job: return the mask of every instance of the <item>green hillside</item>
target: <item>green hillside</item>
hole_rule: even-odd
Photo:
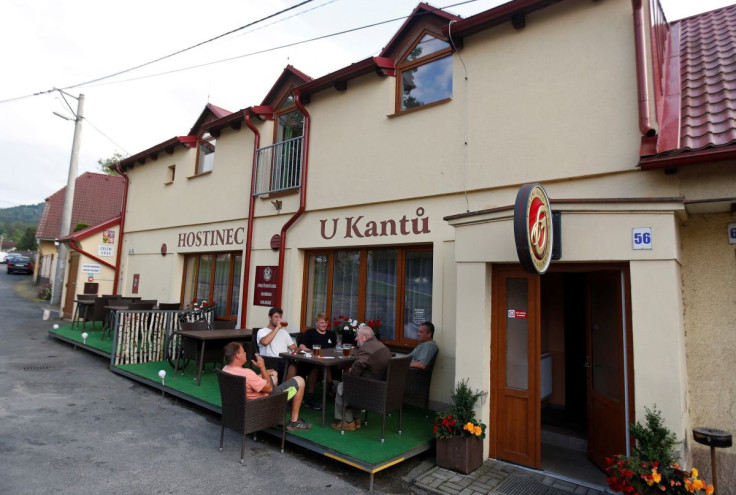
[[[36,249],[33,245],[26,246],[26,244],[34,244],[35,231],[40,221],[46,203],[44,202],[33,205],[24,205],[0,209],[0,234],[7,240],[13,240],[19,243],[24,242],[18,249]]]

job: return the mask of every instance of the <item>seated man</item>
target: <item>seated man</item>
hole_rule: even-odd
[[[414,348],[410,354],[412,358],[410,365],[411,368],[426,369],[433,361],[438,352],[438,344],[433,340],[434,326],[431,322],[427,321],[421,324],[418,329],[417,336],[420,343]]]
[[[252,363],[260,370],[260,376],[250,369],[242,367],[247,361],[247,356],[240,342],[231,342],[224,347],[224,354],[227,365],[223,367],[222,372],[246,377],[246,400],[253,400],[286,390],[292,386],[297,390],[292,399],[291,418],[285,427],[289,431],[303,431],[311,429],[311,426],[298,416],[303,398],[305,382],[299,375],[288,380],[276,387],[273,380],[276,375],[275,370],[267,370],[262,357],[258,353]]]
[[[335,348],[337,340],[335,332],[326,329],[329,327],[326,313],[318,313],[315,318],[315,322],[316,328],[310,329],[303,334],[300,346],[300,349],[311,353],[313,344],[320,344],[322,349]],[[310,367],[307,382],[307,396],[305,402],[307,406],[316,410],[321,410],[321,401],[315,399],[314,394],[316,383],[322,370],[317,366],[309,365]],[[331,367],[326,367],[328,391],[331,390],[332,378]]]
[[[391,353],[387,347],[377,339],[371,327],[363,326],[358,329],[356,340],[358,348],[357,358],[347,373],[358,376],[379,380],[385,380]],[[354,411],[350,408],[346,409],[344,419],[342,415],[343,395],[343,383],[339,383],[335,403],[335,418],[341,420],[331,425],[333,429],[342,430],[344,421],[344,430],[351,431],[361,427],[360,417],[354,420],[354,416],[359,415],[360,411]]]
[[[274,307],[269,310],[269,324],[257,332],[257,342],[259,347],[259,351],[262,356],[280,358],[279,372],[282,372],[286,362],[279,354],[291,350],[296,350],[296,346],[285,328],[288,324],[286,321],[282,320],[283,314],[283,310],[278,307]],[[286,370],[284,382],[297,374],[297,368],[295,364],[290,364]]]

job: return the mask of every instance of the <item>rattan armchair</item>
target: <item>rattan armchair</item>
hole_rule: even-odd
[[[222,405],[221,433],[219,451],[223,451],[224,431],[226,427],[242,434],[241,453],[240,464],[245,464],[244,458],[245,448],[245,438],[247,434],[256,432],[277,425],[281,425],[281,453],[284,452],[286,418],[287,392],[282,392],[258,399],[246,400],[246,377],[230,374],[216,370],[220,392]]]
[[[344,419],[346,405],[358,409],[364,410],[363,424],[367,425],[367,412],[373,412],[382,415],[381,444],[385,442],[385,431],[386,415],[397,409],[399,410],[399,426],[398,433],[402,434],[402,411],[403,399],[409,367],[412,356],[392,357],[389,362],[388,369],[385,381],[353,376],[348,373],[343,373],[343,408],[342,415]],[[341,433],[344,433],[344,423]]]
[[[408,375],[406,387],[406,391],[403,402],[407,405],[428,409],[428,402],[431,383],[432,374],[437,355],[437,353],[425,369],[414,368],[410,368]]]

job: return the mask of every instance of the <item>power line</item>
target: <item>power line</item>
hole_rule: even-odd
[[[85,122],[88,124],[95,130],[113,144],[119,148],[124,152],[126,156],[130,155],[131,154],[120,145],[94,125],[88,118],[84,118]]]
[[[92,86],[102,86],[134,81],[166,75],[218,64],[283,49],[350,33],[386,24],[405,19],[410,16],[401,16],[395,18],[353,28],[308,39],[264,49],[248,53],[227,58],[199,64],[157,73],[97,84]],[[468,0],[449,5],[443,8],[449,8],[476,2],[477,0]],[[434,10],[440,10],[439,8]]]
[[[256,24],[310,2],[314,0],[306,0],[301,3],[255,21],[241,27],[174,53],[117,73],[62,88],[69,89],[85,85],[98,86],[135,81],[195,69],[278,50],[354,32],[405,19],[410,16],[402,16],[325,35],[244,54],[236,56],[158,73],[103,83],[99,82],[152,64],[218,39]],[[0,104],[49,93],[58,90],[54,88],[49,90],[4,100],[0,100]],[[473,3],[480,0],[466,0],[432,10],[441,10]]]
[[[304,5],[314,0],[305,0],[300,3],[242,26],[212,38],[164,56],[112,74],[100,77],[87,81],[62,88],[60,89],[70,89],[88,85],[133,71],[164,60],[201,46],[239,31]],[[0,103],[4,103],[53,92],[57,90],[57,87],[44,91],[4,100],[0,100]]]

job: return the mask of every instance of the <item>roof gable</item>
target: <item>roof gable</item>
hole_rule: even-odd
[[[122,177],[86,172],[76,178],[71,224],[72,229],[79,223],[95,225],[121,214],[124,189],[124,181]],[[57,239],[60,235],[62,215],[66,191],[66,186],[46,199],[46,205],[35,236],[40,239]]]
[[[290,65],[287,65],[264,99],[261,105],[276,108],[293,87],[309,82],[312,78]]]
[[[449,13],[421,2],[412,12],[387,45],[384,47],[379,56],[392,59],[395,61],[407,51],[425,31],[431,32],[443,39],[442,28],[446,26],[451,22],[461,20],[461,17]]]
[[[203,110],[188,134],[190,136],[198,135],[202,126],[207,123],[221,118],[231,114],[231,112],[215,105],[208,103]]]

